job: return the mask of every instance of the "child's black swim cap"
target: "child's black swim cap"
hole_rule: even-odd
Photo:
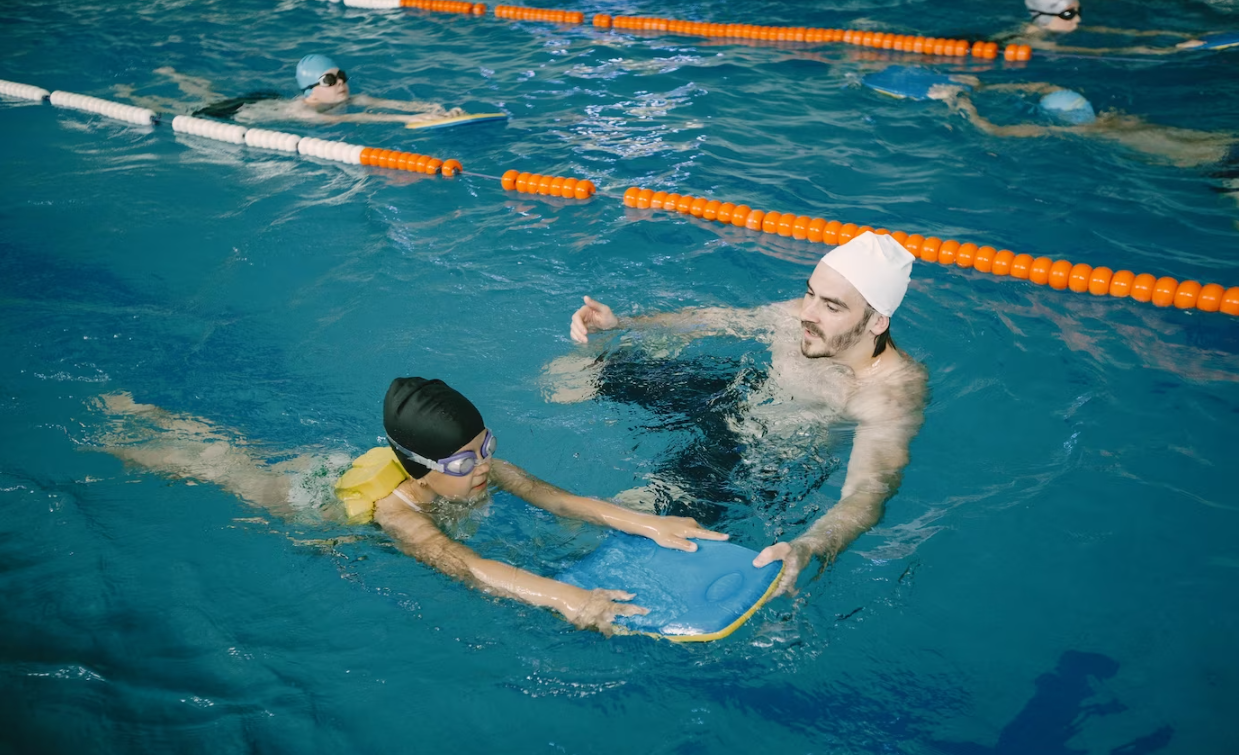
[[[451,456],[485,429],[485,424],[479,411],[467,398],[439,379],[429,380],[418,377],[394,379],[387,392],[384,403],[384,427],[390,439],[412,451],[433,461]],[[412,478],[419,479],[427,474],[430,469],[404,456],[399,449],[393,447],[396,456]]]

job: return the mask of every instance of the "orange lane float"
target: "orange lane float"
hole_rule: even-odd
[[[483,4],[456,0],[401,0],[401,7],[414,8],[427,11],[453,13],[480,15],[475,6]],[[485,6],[483,5],[481,13],[485,13]]]
[[[960,57],[971,55],[976,58],[995,59],[999,54],[998,44],[993,42],[938,38],[859,30],[847,30],[801,27],[766,26],[746,24],[719,24],[658,17],[636,16],[613,16],[598,14],[593,17],[594,27],[661,32],[681,35],[765,41],[784,41],[816,44],[837,42],[880,49],[929,55]],[[1026,61],[1031,57],[1031,48],[1025,45],[1009,45],[1004,51],[1004,59]]]
[[[903,232],[783,212],[752,209],[747,205],[642,188],[633,186],[624,191],[623,201],[626,206],[638,209],[662,209],[761,232],[830,245],[842,244],[867,231],[891,236],[921,261],[972,269],[999,277],[1007,276],[1060,290],[1119,298],[1127,297],[1156,306],[1224,313],[1239,317],[1239,286],[1227,289],[1216,283],[1202,284],[1193,280],[1183,281],[1167,276],[1159,278],[1147,273],[1138,275],[1128,270],[1115,271],[1107,267],[1014,253],[1010,250]],[[515,170],[504,175],[505,188]]]
[[[592,181],[566,177],[550,176],[514,170],[506,171],[501,178],[501,184],[505,190],[575,199],[589,199],[597,191]]]
[[[432,175],[442,172],[442,175],[451,176],[461,170],[461,164],[456,159],[450,159],[446,162],[429,156],[406,152],[375,148],[363,148],[360,157],[360,164],[395,170],[401,170]]]
[[[541,21],[570,24],[583,24],[585,20],[583,12],[552,9],[543,9],[506,5],[495,5],[494,10],[494,15],[499,18],[530,21]]]

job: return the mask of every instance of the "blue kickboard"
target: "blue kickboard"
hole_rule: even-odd
[[[751,564],[758,552],[725,542],[696,540],[698,551],[688,552],[664,548],[646,538],[614,533],[596,550],[558,575],[559,580],[587,589],[603,588],[624,590],[636,594],[631,603],[650,609],[647,615],[620,617],[616,623],[634,631],[662,636],[675,641],[706,641],[725,637],[741,625],[768,598],[783,568],[779,561],[758,569]]]
[[[1227,31],[1202,36],[1198,38],[1205,44],[1188,49],[1198,50],[1223,49],[1235,46],[1239,46],[1239,31]]]
[[[934,85],[943,84],[957,86],[969,91],[971,87],[953,82],[949,76],[916,66],[891,66],[881,71],[867,75],[862,78],[863,85],[881,93],[894,97],[921,100],[929,99],[929,91]]]

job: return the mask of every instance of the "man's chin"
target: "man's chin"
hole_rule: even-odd
[[[804,357],[812,359],[829,357],[834,355],[828,353],[822,344],[812,342],[806,339],[801,340],[800,349]]]

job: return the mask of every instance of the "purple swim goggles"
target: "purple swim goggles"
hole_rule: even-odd
[[[397,450],[411,460],[434,471],[454,477],[464,477],[469,475],[480,462],[478,454],[471,450],[462,451],[437,461],[426,458],[405,448],[387,435],[388,442]],[[480,459],[487,459],[493,454],[496,446],[496,438],[487,428],[480,450]]]

